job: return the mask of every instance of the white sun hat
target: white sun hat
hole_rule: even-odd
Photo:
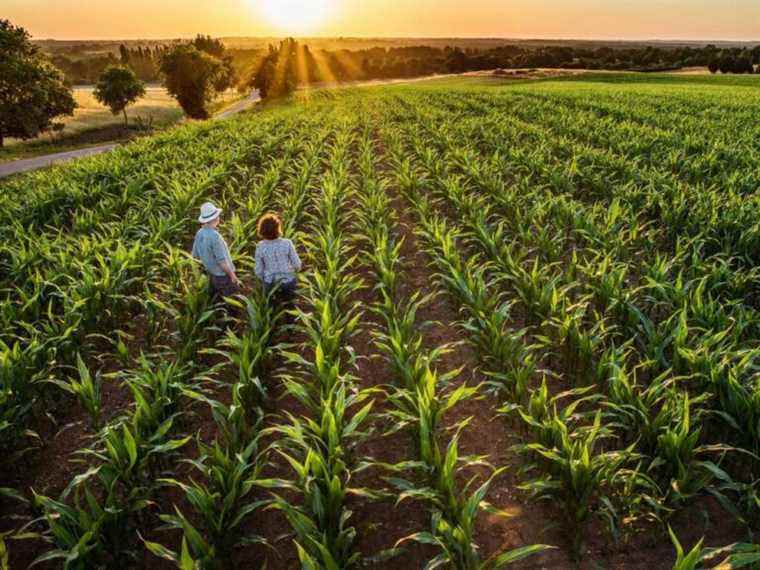
[[[214,220],[221,214],[222,210],[218,208],[211,202],[206,202],[201,206],[200,211],[200,216],[198,220],[201,224],[205,224]]]

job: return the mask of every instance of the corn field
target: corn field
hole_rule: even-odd
[[[542,81],[441,80],[418,84],[309,92],[228,121],[183,126],[94,158],[5,181],[0,187],[0,568],[39,568],[322,569],[379,568],[760,568],[760,200],[760,82],[752,78],[600,75]],[[295,308],[283,309],[266,297],[253,276],[257,218],[268,211],[278,212],[304,261]],[[215,303],[203,270],[189,255],[199,205],[211,199],[224,209],[222,230],[246,287],[242,296]]]

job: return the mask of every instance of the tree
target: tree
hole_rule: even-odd
[[[199,50],[209,54],[220,59],[226,54],[226,48],[221,40],[212,38],[211,36],[205,36],[201,34],[198,34],[191,44]]]
[[[454,73],[460,73],[467,70],[468,62],[468,56],[459,48],[452,49],[447,58],[446,63],[447,70]]]
[[[233,64],[232,56],[224,54],[221,59],[222,69],[214,84],[214,87],[217,92],[221,93],[234,86],[237,80],[237,76]]]
[[[28,32],[23,28],[14,26],[7,20],[0,20],[0,148],[6,137],[28,139],[36,137],[52,128],[55,123],[54,119],[63,115],[72,115],[76,105],[71,89],[65,85],[63,75],[42,56],[37,47],[31,43]]]
[[[102,104],[108,106],[113,114],[123,113],[126,128],[128,123],[126,108],[145,95],[145,86],[137,77],[132,69],[122,66],[109,66],[101,75],[94,91],[95,98]]]
[[[228,54],[225,45],[221,40],[198,34],[191,44],[198,49],[220,60],[223,65],[223,72],[220,74],[215,83],[215,91],[222,92],[228,89],[234,85],[236,80],[236,76],[233,65],[233,60],[232,56]]]
[[[729,73],[733,73],[735,68],[735,60],[733,56],[729,54],[723,54],[718,62],[718,66],[721,73],[725,74]]]
[[[139,46],[133,50],[123,45],[120,46],[120,59],[121,65],[126,66],[133,70],[137,77],[143,81],[148,82],[160,79],[159,67],[161,50],[164,48],[156,46],[155,51],[148,47]]]
[[[251,81],[251,85],[258,89],[262,98],[273,98],[284,97],[292,93],[296,90],[299,80],[297,63],[298,59],[298,52],[302,49],[296,40],[291,38],[282,41],[277,49],[271,45],[259,68],[254,75]]]
[[[754,69],[751,59],[748,55],[743,55],[735,60],[734,73],[753,73]]]
[[[221,89],[228,72],[223,62],[209,54],[198,49],[193,44],[180,44],[167,51],[163,56],[161,62],[161,71],[165,77],[165,85],[170,95],[176,99],[186,114],[190,117],[200,119],[208,118],[207,105]]]

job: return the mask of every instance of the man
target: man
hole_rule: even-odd
[[[202,226],[196,235],[192,251],[192,256],[201,261],[209,275],[212,291],[214,298],[233,296],[239,292],[241,283],[236,275],[234,266],[226,242],[217,230],[220,223],[220,217],[222,210],[208,201],[201,206],[200,216],[198,220]]]

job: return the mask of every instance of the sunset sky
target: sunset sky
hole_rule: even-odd
[[[79,0],[0,0],[0,16],[26,28],[37,38],[80,39],[113,38],[164,38],[187,37],[200,32],[218,36],[271,36],[275,35],[350,36],[518,37],[557,38],[692,39],[760,40],[760,0],[281,0]]]

